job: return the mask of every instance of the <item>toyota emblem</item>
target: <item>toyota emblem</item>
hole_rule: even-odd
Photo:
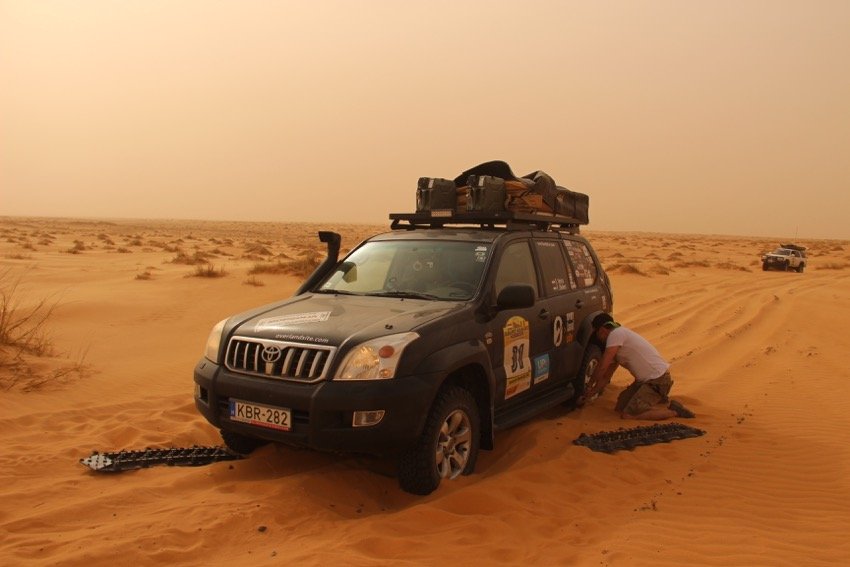
[[[277,361],[281,356],[281,349],[276,346],[272,345],[270,346],[265,346],[262,352],[261,356],[264,362],[269,363],[273,363]]]

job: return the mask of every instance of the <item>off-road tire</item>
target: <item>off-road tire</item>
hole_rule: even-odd
[[[248,455],[256,449],[263,445],[267,444],[267,442],[231,431],[224,430],[220,430],[220,434],[225,444],[230,450],[243,455]]]
[[[584,395],[590,379],[598,365],[602,356],[602,349],[596,342],[590,342],[586,348],[583,360],[580,369],[573,382],[573,386],[576,394],[576,400]]]
[[[805,264],[801,263],[802,264],[799,264],[796,270],[799,273],[803,273],[803,272],[805,268]]]
[[[441,391],[432,406],[421,436],[413,446],[400,454],[398,464],[398,479],[400,487],[407,492],[418,495],[428,495],[436,489],[443,478],[454,478],[461,474],[468,475],[474,471],[480,443],[480,416],[476,402],[472,394],[464,388],[453,386]],[[438,456],[441,452],[443,457],[438,463]],[[442,465],[443,469],[442,475],[440,469]]]
[[[763,271],[768,271],[768,265],[766,262],[762,264],[762,267]]]

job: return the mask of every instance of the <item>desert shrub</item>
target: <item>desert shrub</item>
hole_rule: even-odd
[[[249,269],[248,274],[274,274],[289,273],[290,269],[288,263],[278,261],[276,262],[260,262],[256,263]]]
[[[256,278],[256,276],[252,276],[243,281],[244,286],[245,285],[249,285],[257,287],[261,287],[265,285],[264,282],[261,281]]]
[[[12,277],[8,269],[0,272],[0,350],[1,362],[6,363],[20,359],[23,354],[30,354],[38,356],[48,354],[51,349],[51,342],[45,330],[46,324],[56,307],[56,303],[43,299],[37,302],[32,307],[22,308],[19,287],[21,279]]]
[[[689,261],[681,261],[674,264],[674,267],[679,268],[702,267],[707,268],[712,266],[708,261],[704,260],[691,260]]]
[[[260,243],[250,244],[245,246],[245,255],[266,256],[270,256],[273,254],[267,247]]]
[[[850,263],[844,262],[830,262],[828,263],[818,264],[814,267],[819,270],[842,270],[846,269],[850,267]]]
[[[192,255],[187,255],[185,252],[181,251],[169,262],[177,264],[196,265],[204,265],[209,264],[209,255],[199,251],[194,252]]]
[[[151,280],[153,277],[150,271],[146,270],[136,275],[135,278],[137,280]]]
[[[205,265],[200,265],[196,266],[195,271],[189,275],[193,277],[216,278],[223,277],[228,275],[223,266],[217,269],[211,264],[207,264]]]
[[[607,271],[614,272],[622,274],[630,274],[644,276],[649,276],[638,267],[633,264],[629,263],[617,263],[609,268]]]
[[[12,253],[11,254],[7,254],[4,256],[8,259],[19,260],[25,260],[32,259],[32,256],[28,254]]]
[[[66,253],[74,254],[78,254],[81,252],[86,250],[86,246],[83,242],[79,240],[74,240],[74,246],[65,250]]]
[[[722,269],[735,270],[748,272],[752,271],[748,267],[744,266],[737,265],[731,262],[721,262],[716,264],[716,267]]]
[[[133,252],[129,249],[125,247],[120,247],[115,250],[119,253],[124,253],[124,254],[128,253],[132,253]]]

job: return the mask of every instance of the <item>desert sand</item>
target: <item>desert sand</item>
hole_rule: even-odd
[[[0,217],[0,282],[11,319],[37,311],[30,323],[42,323],[27,350],[0,344],[0,565],[491,565],[669,566],[690,565],[850,565],[850,370],[846,361],[850,346],[850,242],[808,240],[810,265],[804,273],[761,271],[759,255],[779,244],[775,238],[583,231],[594,244],[613,281],[616,319],[649,338],[672,363],[673,393],[698,414],[689,424],[704,430],[705,436],[605,455],[571,443],[581,434],[639,425],[612,412],[616,395],[630,380],[621,369],[601,398],[579,410],[556,409],[497,436],[495,450],[481,452],[476,472],[421,498],[400,492],[388,461],[364,457],[322,454],[270,444],[243,460],[198,467],[158,467],[115,474],[93,473],[78,462],[95,451],[220,444],[219,435],[194,409],[192,374],[212,325],[233,313],[291,295],[323,251],[315,231],[328,228],[342,232],[344,249],[389,226],[216,222],[49,219]]]

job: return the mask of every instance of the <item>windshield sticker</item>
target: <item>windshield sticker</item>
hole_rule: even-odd
[[[549,354],[546,354],[535,357],[534,362],[534,378],[533,383],[536,384],[545,380],[549,377],[549,371],[550,363]]]
[[[529,336],[529,324],[527,320],[517,315],[509,319],[503,329],[504,339],[504,350],[503,355],[506,378],[505,400],[528,389],[531,385],[531,366],[529,356],[530,345]]]
[[[487,252],[487,247],[483,246],[478,246],[475,250],[475,261],[481,263],[486,262]]]
[[[331,314],[330,310],[321,312],[315,312],[285,315],[275,317],[260,319],[256,324],[254,330],[256,332],[273,329],[284,328],[289,326],[327,321]]]

